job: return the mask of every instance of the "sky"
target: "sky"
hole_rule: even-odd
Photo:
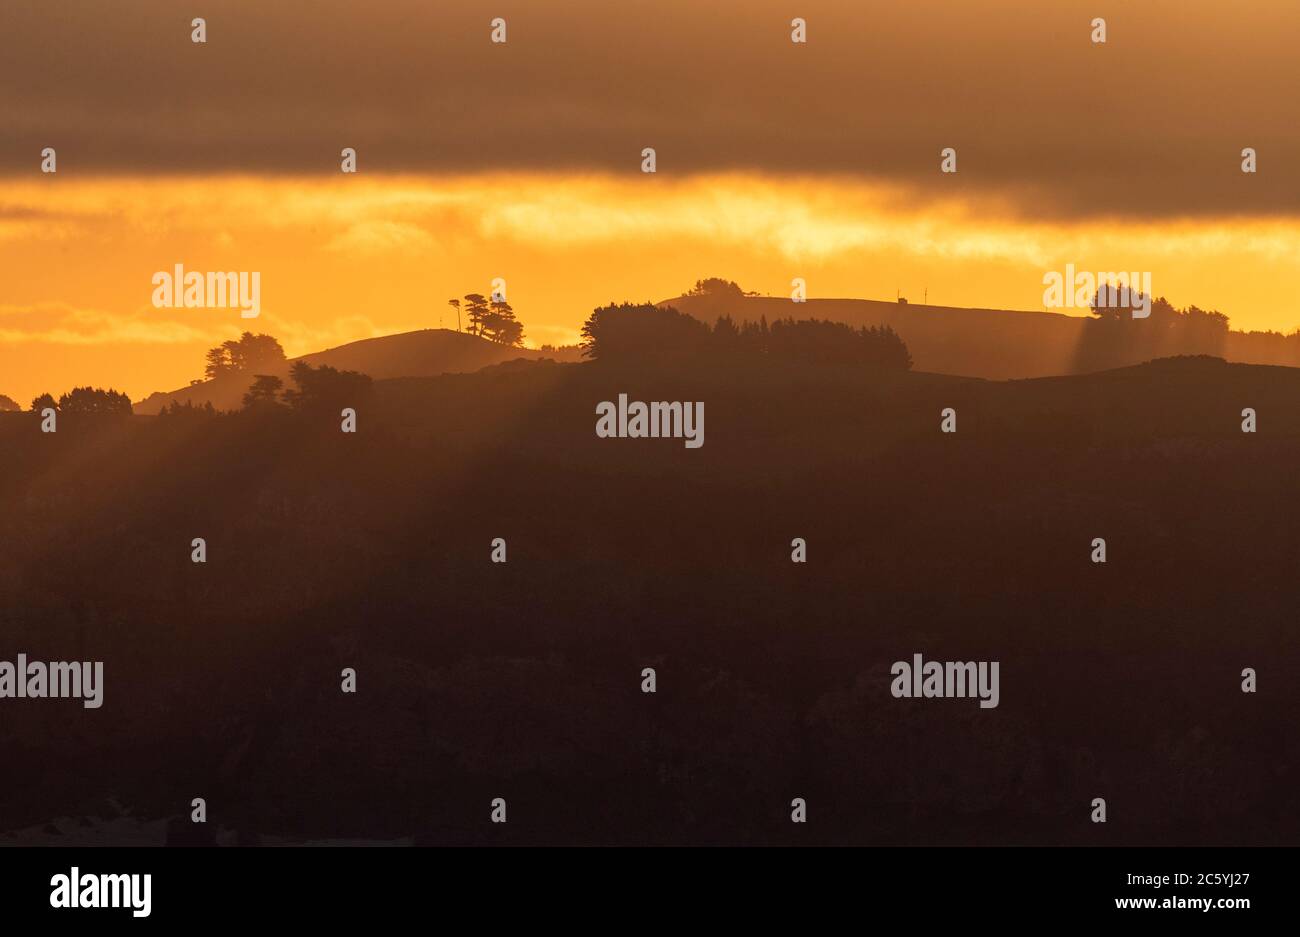
[[[201,377],[204,350],[247,329],[276,335],[291,356],[379,334],[450,324],[447,298],[489,290],[501,276],[531,345],[572,342],[590,309],[612,301],[664,300],[716,275],[763,293],[788,296],[792,277],[805,278],[810,297],[894,298],[950,305],[1040,310],[1046,271],[1150,270],[1155,294],[1229,314],[1235,328],[1295,331],[1300,317],[1291,288],[1300,257],[1300,71],[1300,3],[1273,0],[1231,5],[1203,0],[825,2],[821,0],[567,0],[563,3],[400,0],[209,0],[182,6],[168,0],[3,0],[0,16],[0,392],[20,400],[86,383],[120,388],[136,399]],[[260,271],[263,312],[251,321],[234,309],[155,309],[151,276],[178,264],[195,271]],[[341,148],[356,148],[358,173],[340,173]],[[943,147],[957,150],[957,173],[939,172]],[[55,147],[58,173],[40,172],[42,148]],[[807,20],[807,44],[790,42],[792,18]],[[1258,173],[1241,173],[1242,148],[1257,150]],[[207,43],[191,42],[192,17],[207,19]],[[657,173],[641,172],[642,148],[656,148]],[[507,42],[491,43],[492,18],[506,19]],[[1093,18],[1106,18],[1107,43],[1091,42]]]

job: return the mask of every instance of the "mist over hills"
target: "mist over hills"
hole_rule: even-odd
[[[889,326],[905,341],[917,371],[1000,380],[1048,377],[1108,370],[1168,356],[1203,354],[1243,363],[1300,366],[1300,338],[1273,333],[1246,333],[1223,328],[1182,334],[1157,321],[1134,321],[1122,327],[1086,316],[1056,313],[956,307],[859,299],[810,299],[797,305],[785,297],[745,295],[732,285],[732,290],[692,292],[655,304],[673,308],[710,326],[725,315],[738,325],[791,318],[841,322],[857,327]],[[285,380],[294,361],[362,372],[377,380],[471,372],[508,361],[550,359],[567,364],[582,360],[578,347],[541,350],[504,346],[471,334],[443,329],[427,329],[355,341],[258,369]],[[133,406],[137,414],[150,415],[173,403],[211,404],[219,410],[238,410],[255,376],[252,371],[229,374],[167,392],[156,392]]]
[[[447,373],[469,372],[511,360],[537,360],[547,358],[563,361],[576,361],[579,356],[575,348],[563,348],[543,351],[502,345],[468,333],[442,329],[425,329],[360,340],[257,369],[257,373],[265,373],[285,379],[293,363],[302,360],[314,367],[325,366],[364,373],[377,380],[399,377],[424,377]],[[254,380],[253,371],[227,375],[168,392],[156,392],[133,406],[134,413],[150,416],[174,402],[199,406],[209,402],[218,410],[239,410],[243,396]]]
[[[953,307],[861,299],[809,299],[797,305],[787,297],[742,295],[738,292],[717,291],[684,295],[659,302],[711,324],[720,316],[729,316],[738,324],[766,319],[770,322],[788,317],[825,319],[857,326],[891,326],[907,344],[917,370],[1002,380],[1083,373],[1137,364],[1155,358],[1183,354],[1207,354],[1243,363],[1300,366],[1300,340],[1276,333],[1230,331],[1198,337],[1192,341],[1166,333],[1156,321],[1134,321],[1129,335],[1118,341],[1096,340],[1104,326],[1089,316],[1046,312]]]
[[[1087,375],[1008,381],[759,358],[513,363],[469,373],[376,380],[353,436],[339,432],[338,412],[275,410],[63,422],[43,436],[36,413],[0,413],[0,597],[11,647],[105,661],[108,703],[87,723],[50,703],[6,711],[5,746],[28,765],[77,765],[39,774],[0,804],[0,831],[38,827],[54,817],[117,816],[115,803],[188,832],[189,799],[201,790],[243,841],[363,836],[434,842],[1284,843],[1300,832],[1295,666],[1297,516],[1293,467],[1300,462],[1300,371],[1193,356]],[[912,655],[1002,662],[1002,703],[987,712],[970,700],[891,699],[889,664]],[[638,398],[707,402],[707,443],[693,451],[676,439],[600,439],[593,431],[596,404],[624,392]],[[487,795],[510,798],[510,824],[486,821]],[[795,794],[817,809],[806,830],[788,822]],[[1104,827],[1087,821],[1090,798],[1106,796],[1114,812]],[[1239,692],[1241,668],[1260,667],[1260,696]],[[357,668],[360,693],[339,693],[341,667]],[[1093,537],[1108,539],[1109,563],[1088,561]],[[657,667],[660,692],[642,695],[639,674]],[[791,563],[791,537],[807,538],[808,563]],[[509,542],[509,563],[488,560],[494,537]],[[940,433],[940,409],[955,408],[958,432]],[[1258,410],[1259,432],[1241,432],[1242,408]],[[190,562],[194,536],[207,538],[207,563]]]
[[[444,843],[1284,843],[1300,833],[1293,714],[1300,706],[1294,626],[1300,534],[1292,475],[1300,459],[1300,370],[1188,354],[1084,373],[1001,380],[937,370],[1028,367],[1032,345],[1069,317],[827,301],[797,307],[797,316],[868,317],[911,334],[913,369],[893,332],[788,322],[790,301],[748,297],[722,304],[720,314],[770,317],[769,329],[705,324],[720,309],[689,295],[674,303],[697,318],[649,305],[597,309],[584,328],[593,358],[570,363],[434,329],[348,344],[302,360],[374,376],[343,381],[346,400],[300,379],[299,396],[239,406],[250,371],[192,387],[236,412],[174,407],[150,417],[63,408],[51,434],[38,412],[0,414],[0,603],[11,647],[104,662],[109,703],[83,723],[50,706],[11,709],[4,743],[31,765],[60,765],[0,804],[0,831],[93,828],[125,804],[152,835],[195,835],[184,806],[201,789],[241,842],[361,837]],[[999,662],[1002,701],[894,699],[888,686],[891,663],[912,657]],[[707,417],[699,449],[672,438],[601,434],[596,414],[621,399],[694,402]],[[1151,350],[1163,334],[1117,320],[1081,323],[1073,364]],[[486,790],[510,798],[510,826],[481,821]],[[816,805],[817,822],[802,831],[787,819],[792,795]],[[1087,803],[1103,794],[1115,810],[1103,829],[1087,820]],[[1243,668],[1260,668],[1260,695],[1241,693]],[[340,693],[341,668],[355,669],[362,691]],[[658,673],[655,695],[637,688],[644,667]],[[791,562],[794,537],[807,545],[806,562]],[[1089,559],[1098,537],[1106,540],[1107,562]],[[977,352],[940,340],[952,329]]]

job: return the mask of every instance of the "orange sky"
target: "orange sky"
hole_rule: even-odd
[[[278,336],[290,356],[378,334],[449,324],[446,299],[469,292],[489,293],[493,277],[502,277],[531,344],[572,342],[591,308],[615,300],[658,300],[680,294],[698,278],[723,275],[757,291],[788,296],[792,277],[805,277],[811,297],[922,298],[941,304],[1041,309],[1043,273],[1072,263],[1080,270],[1151,270],[1156,294],[1228,312],[1237,328],[1294,330],[1300,319],[1286,287],[1300,262],[1300,222],[1274,218],[1115,224],[1107,221],[1033,222],[997,216],[998,207],[953,199],[910,206],[897,192],[849,180],[707,176],[682,178],[511,174],[456,177],[126,179],[33,181],[5,186],[10,206],[30,206],[44,216],[26,220],[20,210],[0,223],[5,299],[0,305],[0,391],[24,402],[45,389],[60,392],[77,383],[111,384],[137,399],[154,390],[176,388],[201,375],[204,350],[249,328]],[[178,264],[195,271],[260,271],[262,315],[245,321],[236,309],[154,309],[152,275]]]
[[[1300,324],[1291,285],[1300,255],[1300,107],[1293,50],[1300,41],[1300,3],[1264,0],[1237,9],[1204,0],[1129,3],[927,0],[849,9],[835,2],[636,0],[615,4],[450,3],[208,0],[209,43],[189,43],[189,12],[161,0],[135,0],[110,17],[99,2],[8,0],[0,9],[0,390],[25,404],[37,393],[88,383],[121,388],[135,398],[200,377],[204,350],[248,328],[277,335],[291,355],[388,332],[438,325],[448,297],[490,290],[492,277],[503,277],[531,344],[571,342],[590,308],[614,300],[664,300],[706,275],[736,279],[747,289],[787,296],[791,277],[805,277],[812,297],[908,298],[952,305],[1039,309],[1047,270],[1150,270],[1155,294],[1228,313],[1235,328],[1293,330]],[[153,309],[151,275],[180,263],[190,270],[261,271],[263,315],[251,321],[228,309]],[[361,173],[338,173],[340,147],[357,147]],[[488,21],[508,17],[509,43],[490,46]],[[792,15],[809,20],[808,46],[788,42]],[[959,173],[938,173],[940,148],[958,148]],[[641,146],[658,148],[659,173],[639,173]],[[59,173],[38,172],[42,147],[58,147]],[[1239,150],[1259,149],[1260,173],[1241,174]],[[1089,22],[1107,16],[1109,43],[1089,43]]]

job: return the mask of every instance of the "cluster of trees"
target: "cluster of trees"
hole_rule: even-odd
[[[512,307],[505,299],[494,296],[490,299],[480,294],[465,294],[463,299],[450,299],[447,303],[457,311],[458,330],[461,330],[460,315],[463,310],[470,324],[465,330],[495,343],[511,347],[522,346],[524,337],[523,326],[518,320]]]
[[[719,318],[712,329],[705,323],[673,308],[646,304],[622,304],[596,308],[581,329],[581,346],[586,357],[611,361],[717,354],[740,354],[811,363],[859,364],[885,370],[909,370],[913,363],[905,343],[890,326],[856,328],[842,323],[811,319],[797,321],[792,317],[767,324],[766,318],[737,325],[728,315]]]
[[[284,408],[296,411],[334,410],[346,406],[354,406],[368,394],[372,383],[371,376],[355,371],[341,371],[329,366],[314,367],[303,361],[298,361],[290,368],[290,378],[297,387],[285,389],[281,378],[271,375],[256,375],[253,383],[243,397],[244,410],[265,411]]]
[[[274,337],[264,334],[255,335],[245,331],[238,340],[229,340],[209,350],[206,354],[205,375],[207,379],[214,379],[230,374],[254,372],[285,361],[286,357],[282,347]]]
[[[596,308],[581,328],[580,346],[585,357],[609,361],[617,361],[647,357],[675,357],[704,350],[710,343],[711,332],[706,324],[671,307],[660,307],[650,303],[637,304],[625,303]]]
[[[95,388],[85,386],[75,388],[56,399],[50,393],[44,393],[33,399],[30,410],[38,413],[48,408],[63,414],[81,414],[101,416],[128,416],[132,414],[132,404],[127,394],[110,389]]]
[[[1229,316],[1214,310],[1206,311],[1194,305],[1181,309],[1175,308],[1165,297],[1158,297],[1151,300],[1150,316],[1135,320],[1132,311],[1145,308],[1148,297],[1137,291],[1126,294],[1121,288],[1104,284],[1096,291],[1089,310],[1100,321],[1115,321],[1122,322],[1145,321],[1164,328],[1182,328],[1209,335],[1227,333],[1230,328]]]
[[[183,405],[180,401],[174,400],[159,410],[159,417],[164,419],[175,420],[191,419],[195,420],[216,418],[218,412],[210,401],[206,401],[201,405],[197,405],[192,401],[186,401]]]
[[[736,282],[715,277],[711,277],[696,281],[693,287],[688,291],[687,296],[731,296],[738,297],[759,296],[757,292],[743,290]]]
[[[777,358],[815,363],[861,364],[875,369],[907,371],[914,365],[908,349],[900,336],[888,325],[855,328],[845,323],[812,319],[797,321],[790,317],[775,321],[769,330],[764,322],[757,326],[749,322],[739,330],[739,339],[743,344],[749,331],[758,350]]]
[[[1126,296],[1116,287],[1103,285],[1095,292],[1090,311],[1094,317],[1086,325],[1084,335],[1077,351],[1073,371],[1086,372],[1124,365],[1134,361],[1177,355],[1201,354],[1224,357],[1231,329],[1229,317],[1219,312],[1204,310],[1194,305],[1179,309],[1163,297],[1151,298],[1135,291]],[[1138,318],[1133,317],[1133,310],[1144,310],[1149,301],[1151,314]]]

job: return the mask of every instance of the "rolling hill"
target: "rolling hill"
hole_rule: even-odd
[[[542,351],[501,346],[471,334],[442,329],[426,329],[351,342],[337,347],[287,360],[277,368],[266,368],[261,371],[287,379],[291,365],[300,359],[315,367],[323,366],[362,372],[377,380],[400,377],[426,377],[449,373],[463,373],[517,359],[534,360],[549,358],[562,361],[578,361],[577,349]],[[237,410],[255,375],[249,373],[222,377],[168,392],[157,392],[133,406],[137,414],[152,415],[173,402],[201,404],[210,403],[218,410]]]
[[[856,327],[888,325],[906,342],[917,370],[1000,380],[1064,375],[1138,364],[1157,357],[1189,353],[1210,354],[1241,363],[1300,366],[1300,342],[1275,333],[1229,331],[1218,340],[1196,347],[1179,347],[1142,322],[1136,327],[1146,333],[1130,347],[1107,348],[1105,360],[1099,362],[1090,343],[1092,318],[1048,312],[953,307],[858,299],[811,299],[796,305],[789,298],[712,293],[680,296],[660,303],[712,324],[719,316],[728,315],[739,324],[747,321],[814,318],[847,323]]]
[[[1300,369],[1252,366],[1193,356],[1087,375],[1008,381],[749,358],[491,367],[473,373],[377,380],[355,436],[302,411],[69,421],[45,435],[32,414],[0,413],[0,597],[10,646],[107,661],[109,701],[87,727],[41,704],[6,709],[4,744],[32,765],[56,765],[0,799],[0,831],[41,829],[60,840],[121,816],[117,802],[157,832],[203,789],[242,842],[357,837],[432,843],[1120,843],[1285,844],[1300,831],[1295,623],[1298,523],[1293,468],[1300,459]],[[922,705],[890,696],[891,663],[912,656],[1000,662],[1003,684],[996,710],[953,699]],[[594,405],[624,391],[636,399],[706,401],[707,443],[597,437]],[[821,825],[791,825],[784,805],[802,791],[816,798]],[[522,822],[488,823],[485,790],[504,790]],[[1123,808],[1103,830],[1088,821],[1088,803],[1101,791]],[[1239,691],[1244,667],[1260,668],[1260,695]],[[362,691],[339,693],[340,668],[356,668]],[[657,668],[659,693],[641,693],[642,668]],[[940,431],[941,408],[957,410],[958,432]],[[489,559],[496,537],[509,542],[508,564]],[[191,537],[206,538],[208,560],[192,562]],[[1241,432],[1245,407],[1258,411],[1258,433]],[[807,540],[807,562],[791,562],[794,537]],[[1106,538],[1108,562],[1092,561],[1093,538]]]

